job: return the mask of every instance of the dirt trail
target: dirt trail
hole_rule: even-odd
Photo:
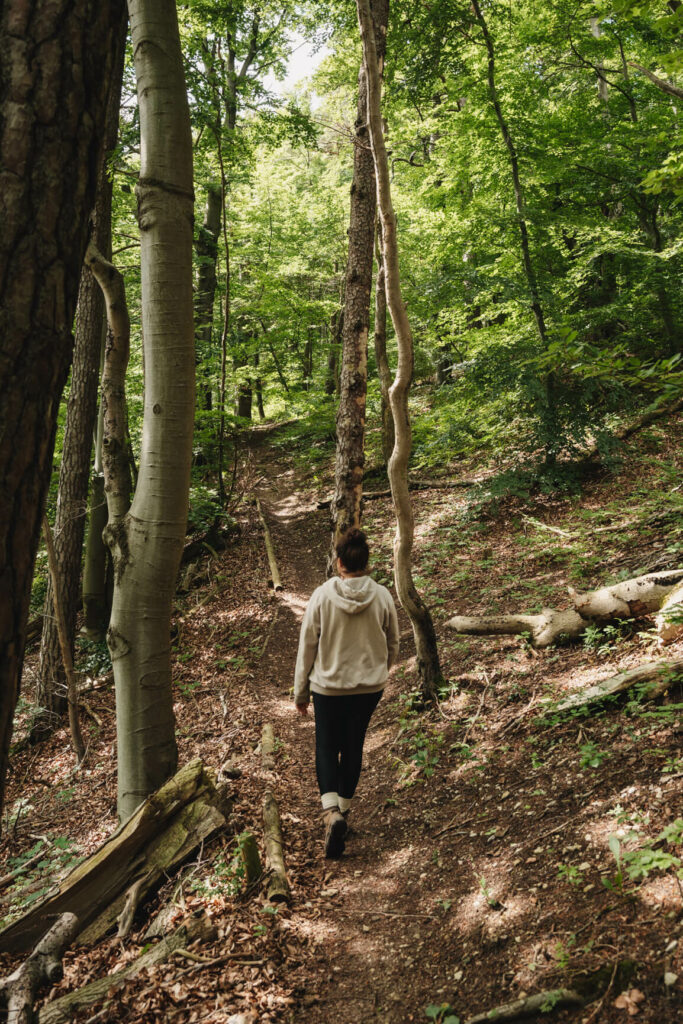
[[[337,862],[323,860],[321,815],[314,771],[314,726],[311,712],[305,721],[296,717],[290,695],[301,617],[313,589],[323,582],[329,533],[326,513],[315,511],[315,503],[302,504],[292,472],[279,473],[276,460],[265,451],[258,459],[264,474],[256,488],[270,527],[285,589],[275,597],[277,619],[263,659],[262,721],[272,721],[275,735],[284,744],[275,782],[287,825],[305,832],[317,885],[315,891],[298,892],[310,914],[308,925],[315,934],[315,953],[301,972],[305,987],[297,1020],[313,1020],[318,1024],[358,1024],[371,1021],[398,1022],[416,1019],[407,1008],[423,997],[414,990],[423,989],[426,1003],[439,984],[433,967],[426,963],[421,985],[412,959],[433,915],[425,911],[415,886],[420,870],[405,831],[421,827],[420,821],[394,819],[390,827],[382,812],[393,781],[386,778],[386,753],[394,735],[393,715],[387,704],[392,684],[373,718],[367,738],[364,770],[352,810],[352,830],[343,859]]]

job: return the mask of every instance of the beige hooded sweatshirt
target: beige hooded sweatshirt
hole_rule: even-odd
[[[294,699],[297,705],[308,704],[311,691],[325,695],[340,695],[378,692],[384,688],[389,668],[397,659],[399,647],[398,619],[394,602],[387,588],[378,584],[369,576],[330,579],[315,590],[309,602],[302,623],[295,674]]]

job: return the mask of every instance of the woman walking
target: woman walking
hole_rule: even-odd
[[[397,660],[399,645],[398,620],[395,606],[389,591],[367,575],[369,550],[365,534],[360,529],[351,529],[344,534],[336,547],[338,575],[314,590],[302,622],[295,674],[294,697],[297,713],[307,715],[311,692],[314,706],[316,739],[316,770],[325,822],[325,857],[339,857],[344,850],[348,811],[361,773],[363,745],[369,721],[381,697],[391,665]]]

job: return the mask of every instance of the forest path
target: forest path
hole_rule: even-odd
[[[324,581],[329,534],[327,513],[316,510],[315,503],[299,492],[295,471],[282,468],[282,457],[263,444],[254,451],[260,478],[255,488],[272,535],[284,590],[272,597],[274,610],[260,672],[260,724],[272,722],[278,751],[273,783],[280,806],[285,836],[285,858],[293,833],[303,846],[303,855],[288,866],[294,894],[292,926],[309,931],[310,958],[296,971],[301,977],[299,1007],[294,1019],[319,1024],[357,1024],[374,1021],[401,1022],[420,1018],[408,1009],[434,1001],[431,995],[440,984],[427,960],[419,971],[413,960],[432,915],[422,905],[419,876],[423,872],[422,857],[413,856],[413,844],[420,844],[424,823],[410,815],[393,815],[391,824],[382,814],[390,802],[396,776],[388,767],[389,749],[396,735],[395,712],[385,696],[371,723],[366,743],[365,766],[351,815],[352,832],[340,861],[324,860],[322,845],[323,826],[314,770],[314,725],[312,713],[302,720],[294,711],[291,692],[301,618],[313,590]],[[406,951],[401,958],[398,945]]]

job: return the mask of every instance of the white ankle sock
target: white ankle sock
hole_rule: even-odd
[[[351,803],[351,798],[347,798],[339,797],[338,805],[341,812],[344,813],[348,811],[350,807]]]
[[[340,800],[338,794],[335,792],[327,792],[322,794],[321,799],[323,810],[328,810],[339,807]]]

